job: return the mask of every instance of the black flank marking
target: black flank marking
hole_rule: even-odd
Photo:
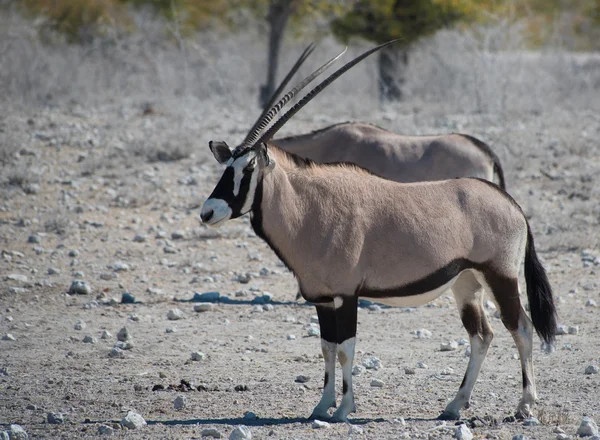
[[[345,379],[344,381],[343,379],[343,394],[346,394],[348,391],[348,384]]]
[[[337,337],[336,312],[333,307],[333,305],[330,301],[329,306],[323,306],[315,305],[316,309],[319,320],[320,329],[321,333],[321,338],[328,342],[336,343],[338,338]]]
[[[463,271],[470,268],[477,268],[482,265],[471,262],[465,259],[457,259],[433,273],[421,279],[402,286],[384,289],[373,289],[363,285],[358,291],[359,297],[378,298],[387,298],[412,296],[431,291],[447,283]]]
[[[506,191],[506,187],[504,173],[499,157],[495,153],[486,143],[472,136],[465,134],[458,134],[467,139],[471,142],[481,151],[489,157],[492,161],[494,165],[494,170],[498,176],[500,189],[501,188]]]
[[[483,273],[486,280],[493,292],[493,295],[498,304],[502,322],[509,331],[516,331],[519,326],[519,322],[520,314],[522,309],[519,295],[518,284],[518,279],[503,276],[491,270],[488,270]]]

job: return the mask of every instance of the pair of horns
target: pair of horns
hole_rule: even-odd
[[[279,112],[292,98],[329,67],[346,52],[347,47],[339,54],[324,64],[315,71],[282,97],[276,104],[273,104],[277,97],[309,55],[313,52],[315,45],[313,44],[309,45],[296,62],[272,96],[269,102],[251,129],[240,147],[245,148],[254,148],[258,145],[265,143],[271,139],[287,121],[319,93],[348,70],[370,55],[377,51],[400,40],[394,39],[370,49],[352,60],[337,70],[314,88],[280,118],[261,136],[261,134],[272,120]]]

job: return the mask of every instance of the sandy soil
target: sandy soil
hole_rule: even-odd
[[[95,438],[100,424],[115,426],[131,409],[144,416],[149,425],[139,430],[114,429],[115,438],[199,438],[203,429],[214,427],[227,437],[235,425],[249,425],[254,438],[451,438],[455,423],[440,424],[435,419],[459,387],[467,362],[464,345],[455,351],[441,352],[439,343],[466,338],[452,298],[445,295],[424,308],[360,308],[356,364],[366,355],[378,356],[384,368],[364,372],[354,380],[357,406],[352,433],[347,423],[316,430],[305,420],[320,397],[323,369],[319,339],[307,336],[314,308],[295,302],[296,281],[251,229],[246,217],[214,231],[198,225],[198,208],[218,178],[220,169],[209,156],[206,142],[212,137],[240,137],[233,124],[216,129],[198,115],[199,135],[190,156],[174,161],[150,161],[150,149],[128,150],[127,138],[119,145],[114,141],[129,131],[145,133],[148,145],[173,134],[164,130],[178,116],[159,112],[145,116],[137,108],[120,117],[110,112],[89,113],[57,109],[5,115],[0,127],[20,141],[2,165],[0,226],[0,334],[11,334],[15,340],[0,340],[0,431],[15,422],[23,426],[31,438]],[[477,438],[508,439],[519,433],[537,439],[555,438],[557,424],[572,436],[586,414],[600,423],[600,374],[584,375],[587,366],[600,364],[598,307],[586,306],[588,299],[600,304],[600,188],[597,177],[600,172],[600,121],[595,115],[555,113],[506,116],[499,115],[375,114],[368,121],[405,133],[465,131],[486,140],[500,155],[506,167],[508,188],[529,216],[539,250],[555,290],[561,324],[578,327],[578,334],[559,335],[555,354],[542,354],[537,339],[534,357],[539,398],[536,414],[542,424],[528,427],[519,422],[502,422],[515,411],[521,392],[521,376],[514,343],[491,308],[487,309],[496,335],[474,391],[472,406],[461,414]],[[195,313],[192,295],[212,291],[230,297],[229,303],[217,303],[213,311]],[[134,346],[120,358],[108,357],[121,327],[129,329]],[[298,132],[321,127],[323,117],[304,115],[289,130]],[[273,309],[259,312],[251,301],[265,292],[271,292]],[[85,280],[93,291],[87,295],[66,294],[73,280]],[[48,424],[48,412],[62,413],[63,424]],[[184,380],[194,387],[190,392],[167,388]],[[168,311],[179,307],[185,319],[168,321]],[[421,340],[411,331],[428,328],[433,337]],[[136,304],[119,304],[124,291],[136,297]],[[172,401],[184,394],[187,407],[176,411]],[[373,377],[385,381],[382,389],[369,386]],[[202,361],[189,359],[196,350],[207,355]],[[297,375],[309,376],[308,383],[295,383]],[[96,343],[82,343],[86,334],[97,339]],[[78,320],[85,322],[85,330],[74,330]],[[28,243],[31,234],[39,236],[39,243]],[[404,374],[407,366],[415,369],[415,374]],[[103,329],[113,336],[100,339]],[[250,410],[259,418],[243,417]],[[249,273],[248,284],[238,279]],[[157,384],[168,389],[152,391]],[[415,368],[419,361],[429,368]]]

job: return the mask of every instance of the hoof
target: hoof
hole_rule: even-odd
[[[438,416],[437,420],[459,420],[460,418],[460,414],[456,414],[444,411],[443,413]]]
[[[336,416],[335,414],[330,418],[329,422],[332,423],[344,423],[349,422],[347,416]]]
[[[511,423],[516,422],[517,418],[514,416],[508,416],[503,419],[503,423]]]
[[[517,411],[514,416],[515,420],[519,420],[521,421],[526,419],[527,418],[531,417],[531,413],[528,411]]]
[[[317,420],[330,422],[331,418],[328,413],[323,414],[314,412],[309,416],[308,420]]]

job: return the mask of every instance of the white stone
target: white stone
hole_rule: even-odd
[[[130,335],[128,330],[126,327],[122,327],[117,334],[117,340],[120,341],[125,342],[130,340],[131,339],[131,335]]]
[[[526,418],[523,423],[524,426],[536,426],[540,425],[540,421],[535,417],[528,417],[530,418]]]
[[[147,424],[144,418],[139,414],[133,411],[129,411],[126,417],[121,420],[121,424],[128,429],[140,429]]]
[[[307,332],[309,337],[310,336],[320,337],[320,329],[319,329],[315,327],[310,327]]]
[[[288,334],[286,338],[288,339],[286,340],[295,340],[296,338],[296,336],[292,334]]]
[[[83,343],[97,344],[97,338],[93,337],[90,335],[86,335],[83,339]]]
[[[114,430],[111,426],[105,425],[100,425],[98,428],[98,435],[106,435],[111,436],[112,434],[113,436]]]
[[[86,324],[84,321],[80,320],[75,323],[74,328],[76,330],[82,330],[86,328]]]
[[[432,332],[426,329],[418,329],[414,331],[414,334],[420,339],[430,339],[432,336]]]
[[[9,428],[8,433],[11,440],[28,440],[28,435],[24,429],[21,426],[17,424],[12,424]]]
[[[168,311],[167,318],[169,320],[179,320],[184,318],[184,314],[180,309],[176,308]]]
[[[443,375],[451,375],[455,372],[454,371],[451,367],[446,367],[448,368],[443,369],[440,374]]]
[[[457,349],[458,348],[458,344],[456,341],[452,340],[440,344],[440,351],[453,351]]]
[[[371,387],[379,387],[379,388],[384,386],[385,384],[383,380],[378,379],[374,378],[375,379],[372,379],[370,383]]]
[[[174,409],[179,411],[180,410],[184,409],[186,406],[187,401],[185,396],[180,395],[174,399],[173,406],[174,404]]]
[[[229,440],[248,440],[252,439],[252,434],[249,428],[243,425],[238,425],[240,426],[236,426],[229,436]]]
[[[598,435],[599,431],[597,425],[593,419],[589,417],[583,417],[579,427],[577,430],[577,435],[582,437],[587,436],[593,436]]]
[[[274,310],[274,306],[271,304],[267,304],[263,305],[263,310],[266,311],[272,311]]]
[[[113,270],[117,272],[124,271],[129,271],[130,267],[128,264],[122,262],[118,262],[113,265]]]
[[[568,334],[568,326],[562,324],[557,326],[555,334],[558,335],[564,335]]]
[[[588,299],[585,305],[588,307],[597,307],[597,303],[596,301],[592,299]]]
[[[352,370],[352,375],[357,376],[359,376],[366,371],[366,368],[364,366],[360,365],[355,365]]]
[[[378,370],[378,369],[382,368],[382,364],[379,358],[378,358],[374,356],[365,356],[362,360],[362,365],[367,369],[371,369]]]
[[[211,303],[197,303],[199,304],[195,304],[193,308],[194,312],[199,312],[197,313],[204,312],[215,311],[215,304]]]
[[[428,365],[423,362],[418,362],[417,364],[417,368],[424,369],[428,369]]]
[[[8,333],[2,336],[2,340],[11,341],[15,341],[16,339],[12,334]]]
[[[459,440],[471,440],[473,439],[473,435],[469,428],[464,424],[460,424],[456,429],[454,433],[454,437]]]
[[[578,335],[579,333],[579,326],[569,326],[568,331],[569,334],[572,335]]]
[[[191,360],[194,361],[200,361],[205,359],[206,357],[207,356],[203,353],[201,352],[192,352],[191,355]]]
[[[124,351],[119,348],[115,347],[113,347],[109,353],[109,357],[114,358],[123,358],[125,354],[124,355]]]
[[[327,422],[319,420],[314,420],[312,424],[312,428],[314,429],[318,429],[329,428],[330,426],[331,425]]]

